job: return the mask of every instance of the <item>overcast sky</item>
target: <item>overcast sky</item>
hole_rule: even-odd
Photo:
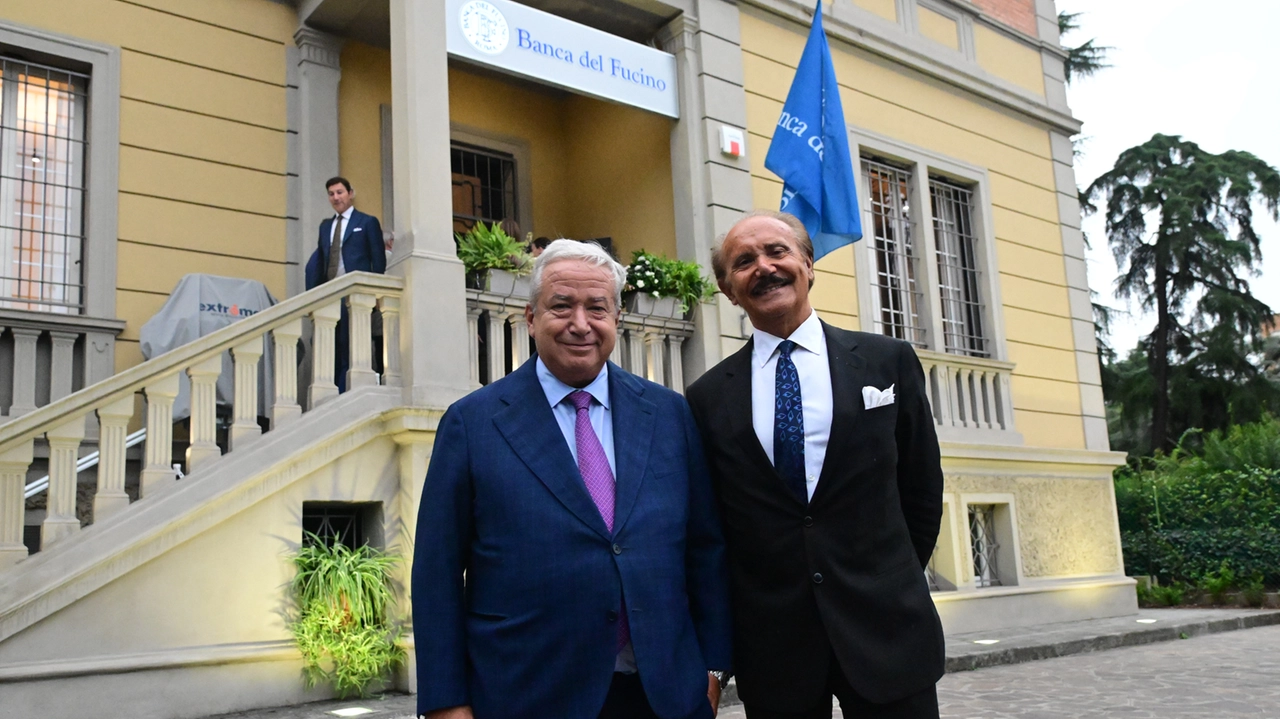
[[[1273,166],[1280,165],[1280,44],[1274,35],[1280,26],[1280,0],[1220,0],[1210,3],[1199,0],[1057,0],[1058,11],[1081,12],[1080,29],[1063,38],[1064,46],[1075,46],[1092,37],[1113,49],[1108,58],[1112,66],[1093,77],[1074,80],[1067,93],[1074,115],[1084,123],[1082,154],[1076,158],[1076,180],[1083,188],[1111,168],[1120,152],[1149,140],[1154,133],[1179,135],[1214,153],[1231,149],[1249,151]],[[1113,347],[1124,353],[1154,327],[1154,318],[1144,317],[1138,305],[1128,307],[1113,294],[1116,265],[1107,246],[1102,218],[1097,215],[1084,219],[1084,229],[1094,247],[1089,256],[1089,281],[1105,303],[1131,312],[1130,317],[1117,316],[1113,329]],[[1280,228],[1267,217],[1256,222],[1263,248],[1263,276],[1250,282],[1255,295],[1280,313]]]

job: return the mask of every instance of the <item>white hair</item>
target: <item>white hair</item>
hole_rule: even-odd
[[[570,260],[584,261],[591,265],[608,269],[613,277],[615,288],[615,313],[621,310],[621,296],[626,280],[626,268],[615,260],[597,243],[588,241],[579,241],[561,238],[551,242],[536,260],[532,271],[529,303],[535,307],[542,288],[543,274],[546,267],[555,262]]]

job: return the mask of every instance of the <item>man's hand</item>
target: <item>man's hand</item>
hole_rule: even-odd
[[[708,674],[708,691],[707,695],[713,710],[713,716],[718,714],[718,710],[721,692],[720,682],[715,676]]]
[[[425,715],[426,719],[473,719],[473,714],[470,706],[459,706],[445,709],[437,710]]]

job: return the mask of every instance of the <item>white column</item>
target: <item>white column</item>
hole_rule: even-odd
[[[100,426],[99,447],[100,457],[97,474],[97,488],[94,500],[93,519],[96,523],[127,507],[130,500],[125,490],[126,466],[126,442],[127,428],[134,411],[134,396],[130,394],[98,410]]]
[[[297,344],[302,332],[302,319],[297,319],[276,328],[272,333],[274,348],[274,386],[275,396],[271,411],[272,428],[274,429],[301,415],[301,409],[297,400]]]
[[[683,371],[682,350],[682,346],[684,342],[684,337],[675,335],[669,335],[670,347],[670,358],[671,374],[669,387],[682,394],[685,388]]]
[[[644,334],[644,340],[648,365],[647,378],[651,381],[665,386],[665,373],[663,351],[663,344],[664,336],[659,333],[647,330]]]
[[[264,350],[264,337],[259,336],[233,348],[234,376],[233,422],[230,429],[229,450],[238,449],[261,435],[261,428],[256,421],[259,404],[258,389],[259,385],[258,376],[259,362]]]
[[[340,58],[341,40],[304,25],[295,32],[294,38],[298,51],[298,158],[299,216],[305,248],[314,247],[318,223],[332,214],[323,185],[327,179],[339,174],[339,137],[338,92],[340,77]],[[305,262],[311,251],[307,249],[300,258]]]
[[[479,387],[480,349],[479,324],[479,318],[482,313],[481,308],[469,306],[467,310],[469,361],[469,368],[470,380],[473,387]]]
[[[37,329],[11,327],[14,345],[13,354],[12,399],[9,413],[9,417],[17,417],[35,410],[35,390],[37,373],[36,364],[36,345],[42,331]]]
[[[175,474],[172,468],[172,406],[179,389],[179,376],[174,374],[154,382],[146,387],[147,415],[145,450],[145,464],[141,474],[139,492],[141,499],[149,496],[175,483]]]
[[[645,365],[643,336],[643,332],[639,330],[633,330],[630,334],[628,343],[629,353],[629,360],[630,366],[626,367],[628,371],[636,375],[644,377],[647,376]]]
[[[517,368],[529,359],[529,329],[522,311],[510,315],[513,367]]]
[[[222,356],[217,354],[187,369],[187,373],[190,379],[191,396],[190,419],[190,443],[186,452],[187,475],[194,473],[209,460],[221,456],[221,451],[216,442],[216,384],[222,370]]]
[[[79,337],[79,333],[56,331],[50,331],[52,346],[50,381],[50,402],[56,401],[70,394],[73,387],[74,359],[74,345]]]
[[[610,360],[616,365],[625,369],[623,358],[623,347],[625,343],[625,334],[626,330],[622,327],[618,327],[616,337],[616,341],[610,356]]]
[[[335,328],[340,316],[340,301],[336,301],[314,311],[311,316],[313,327],[312,354],[312,381],[309,391],[309,409],[313,409],[326,400],[338,395],[338,390],[334,381],[335,363]]]
[[[401,349],[400,300],[398,296],[387,295],[379,298],[379,303],[383,325],[383,378],[382,383],[386,386],[402,386]]]
[[[77,473],[78,450],[85,433],[85,416],[79,416],[47,432],[46,437],[49,447],[49,486],[47,492],[47,514],[42,526],[41,539],[41,550],[45,549],[58,540],[79,531],[80,523],[76,515]]]
[[[371,313],[376,303],[375,295],[360,293],[353,293],[347,297],[349,322],[348,331],[349,348],[348,350],[349,364],[346,387],[352,389],[362,386],[376,386],[379,378],[372,368],[372,352]]]
[[[945,415],[944,426],[962,426],[960,419],[961,414],[962,392],[960,385],[961,379],[958,371],[948,363],[941,366],[945,381],[948,412]]]
[[[496,310],[489,310],[487,345],[489,372],[489,382],[491,383],[505,376],[507,349],[505,342],[505,334],[506,314]]]
[[[28,556],[28,552],[23,542],[25,500],[24,491],[27,472],[33,458],[33,440],[28,440],[0,454],[0,571]]]
[[[390,272],[404,277],[402,357],[406,403],[416,406],[443,408],[470,391],[466,300],[463,266],[457,258],[453,239],[448,84],[445,0],[390,0],[390,16],[394,165],[394,202],[397,237]]]

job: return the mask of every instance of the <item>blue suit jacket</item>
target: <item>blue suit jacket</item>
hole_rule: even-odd
[[[383,274],[386,269],[385,247],[380,224],[377,218],[353,209],[351,217],[343,231],[342,254],[344,267],[347,272],[358,271],[367,271]],[[333,229],[334,216],[320,222],[318,246],[309,259],[305,272],[306,289],[312,289],[325,281]]]
[[[412,578],[419,712],[470,704],[477,719],[595,719],[602,707],[611,682],[617,650],[617,615],[624,593],[638,672],[653,709],[664,719],[709,718],[707,669],[731,669],[730,620],[723,538],[696,426],[682,396],[609,365],[609,382],[617,470],[614,532],[611,536],[586,489],[530,360],[510,375],[451,405],[440,422],[420,504]]]

